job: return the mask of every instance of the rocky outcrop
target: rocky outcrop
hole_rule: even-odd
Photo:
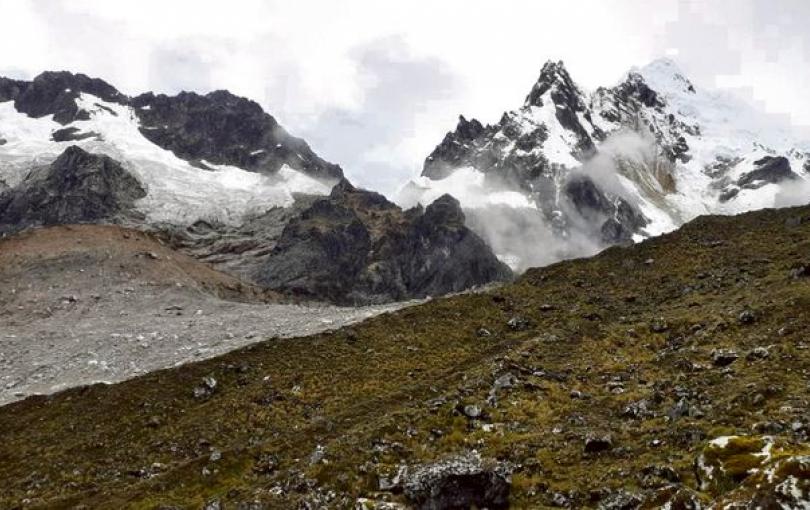
[[[52,132],[51,139],[56,142],[76,141],[93,138],[97,140],[101,138],[99,134],[94,132],[82,132],[79,128],[73,127],[66,127]]]
[[[503,281],[512,277],[509,268],[499,261],[483,241],[464,225],[464,215],[457,201],[449,196],[441,197],[425,209],[417,208],[404,211],[377,193],[358,189],[343,179],[333,190],[330,196],[316,201],[298,217],[287,224],[276,246],[255,278],[262,285],[296,295],[324,299],[343,304],[373,303],[444,294],[495,281]]]
[[[573,134],[576,140],[574,144],[572,154],[579,159],[584,159],[591,155],[595,150],[594,139],[603,139],[604,135],[599,128],[593,125],[590,112],[586,104],[584,95],[574,82],[562,62],[547,62],[541,70],[540,76],[527,97],[524,105],[530,107],[544,107],[544,98],[553,104],[556,119],[563,128]],[[580,116],[587,121],[585,126],[580,119]]]
[[[788,159],[780,156],[776,157],[766,156],[754,162],[755,168],[739,178],[737,184],[742,188],[754,188],[771,183],[778,183],[787,180],[794,180],[800,178],[792,170]]]
[[[589,223],[595,225],[604,244],[614,244],[631,241],[633,234],[642,228],[648,223],[645,217],[628,202],[620,197],[611,197],[600,189],[588,176],[578,175],[568,181],[564,189],[566,195],[570,200],[577,212]]]
[[[275,172],[285,164],[315,177],[338,180],[343,174],[339,166],[327,162],[316,155],[304,140],[290,136],[272,116],[265,112],[257,102],[221,90],[202,95],[191,92],[182,92],[176,96],[156,95],[148,93],[133,98],[131,102],[142,124],[141,133],[152,142],[184,159],[200,164],[203,160],[215,164],[227,164],[254,171]]]
[[[19,230],[32,225],[48,225],[108,221],[132,214],[133,205],[136,200],[145,196],[146,192],[137,180],[117,162],[107,156],[88,153],[79,147],[71,146],[51,164],[31,171],[22,183],[0,195],[0,230],[5,231]]]
[[[11,79],[3,77],[0,77],[0,102],[4,102],[16,99],[26,87],[28,83],[24,81]]]
[[[791,444],[785,440],[769,436],[730,436],[716,438],[707,445],[696,460],[695,469],[701,490],[718,497],[711,508],[806,508],[810,506],[810,449],[804,444]]]
[[[479,455],[470,454],[453,457],[431,464],[420,465],[410,469],[404,474],[403,487],[404,496],[420,510],[435,510],[473,508],[501,509],[509,507],[510,480],[506,470],[492,461],[483,461]]]

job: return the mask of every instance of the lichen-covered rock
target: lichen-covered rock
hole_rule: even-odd
[[[717,497],[711,508],[751,508],[774,509],[810,508],[810,447],[806,445],[795,445],[771,436],[729,436],[716,438],[707,445],[696,461],[696,473],[701,489]]]
[[[355,510],[407,510],[406,506],[402,504],[393,502],[381,501],[364,498],[357,498],[355,505]]]
[[[711,440],[696,460],[695,467],[696,474],[701,490],[716,494],[722,493],[735,487],[756,470],[761,468],[770,457],[770,453],[773,446],[773,438],[769,436],[723,436]]]
[[[788,510],[793,509],[810,509],[810,455],[788,455],[782,458],[773,459],[746,479],[744,483],[737,489],[723,496],[714,504],[713,508],[722,509],[731,508]]]
[[[480,508],[495,509],[508,508],[511,482],[508,471],[505,467],[489,460],[482,460],[478,454],[473,453],[453,457],[434,463],[417,466],[409,469],[404,476],[403,488],[405,497],[419,510],[434,510]]]
[[[642,503],[642,498],[637,494],[625,491],[619,491],[610,494],[599,503],[598,510],[635,510],[639,508]]]
[[[689,488],[678,484],[674,484],[663,487],[647,497],[640,507],[640,510],[657,510],[661,509],[670,510],[702,510],[708,508],[709,502],[708,498]]]

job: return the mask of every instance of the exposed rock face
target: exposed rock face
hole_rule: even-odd
[[[67,124],[75,120],[83,120],[89,118],[88,113],[79,109],[75,101],[82,92],[91,94],[109,102],[126,102],[126,97],[110,85],[102,80],[89,77],[85,75],[62,71],[60,72],[45,72],[35,77],[33,81],[22,86],[23,82],[18,82],[18,93],[12,97],[15,101],[15,106],[18,111],[25,113],[32,117],[42,117],[48,115],[53,115],[54,120],[62,124]]]
[[[481,150],[482,145],[486,143],[486,137],[492,134],[492,126],[485,128],[478,120],[474,119],[468,121],[464,116],[460,116],[458,124],[454,132],[448,132],[443,140],[425,160],[423,174],[434,179],[441,179],[446,177],[459,167],[466,166],[478,166],[479,162],[494,162],[494,157],[485,151]],[[471,150],[472,146],[480,150]]]
[[[4,102],[16,99],[27,86],[28,82],[1,77],[0,78],[0,102]]]
[[[780,156],[776,157],[767,156],[755,162],[755,169],[745,174],[739,179],[737,184],[741,187],[756,187],[770,183],[777,183],[786,180],[794,180],[800,178],[792,170],[788,159]]]
[[[334,179],[342,178],[342,171],[339,166],[326,162],[315,154],[304,140],[290,136],[271,115],[264,112],[260,105],[248,99],[220,90],[203,95],[185,91],[176,96],[156,95],[149,93],[135,97],[131,102],[142,123],[141,133],[151,141],[184,159],[198,163],[203,160],[217,164],[227,164],[254,171],[276,172],[284,164],[316,177]]]
[[[544,97],[548,93],[546,100],[550,100],[553,104],[555,117],[561,126],[575,135],[576,139],[573,154],[579,159],[589,156],[595,148],[593,138],[602,139],[604,135],[599,128],[592,125],[591,114],[584,100],[584,95],[573,81],[562,62],[547,62],[541,70],[540,76],[525,101],[526,106],[544,107]],[[591,126],[590,132],[581,122],[577,115],[581,115]]]
[[[452,458],[432,464],[418,466],[406,472],[404,484],[404,495],[420,510],[434,510],[480,508],[497,509],[508,508],[509,504],[510,481],[506,472],[492,462],[484,462],[478,455],[467,455]]]
[[[633,233],[644,227],[648,223],[646,218],[630,204],[620,197],[609,198],[588,176],[577,176],[568,181],[564,190],[579,214],[589,222],[596,225],[599,229],[602,241],[606,244],[615,244],[632,240]]]
[[[54,131],[51,136],[52,140],[58,142],[75,141],[93,138],[99,139],[100,137],[98,133],[90,132],[81,132],[80,128],[72,127],[68,127]]]
[[[511,271],[498,260],[482,240],[464,225],[464,216],[457,201],[449,196],[440,198],[423,211],[419,209],[403,211],[379,194],[355,188],[344,179],[334,189],[328,198],[319,200],[286,226],[278,243],[256,278],[258,282],[271,288],[309,297],[319,297],[345,304],[389,301],[459,291],[476,285],[509,279]]]
[[[0,195],[0,230],[18,230],[28,226],[93,222],[113,219],[129,213],[135,200],[143,197],[147,194],[138,181],[115,161],[107,156],[91,154],[76,146],[71,146],[50,165],[32,170],[21,184]]]
[[[36,118],[51,115],[56,122],[67,125],[74,121],[90,119],[90,114],[79,107],[76,101],[82,93],[89,94],[107,102],[131,106],[142,125],[141,132],[148,139],[162,148],[172,151],[179,157],[197,164],[204,160],[214,164],[233,165],[247,170],[274,173],[285,164],[314,177],[336,181],[343,176],[339,166],[325,161],[316,155],[304,140],[289,135],[274,118],[253,101],[222,90],[203,95],[184,91],[176,96],[156,95],[148,93],[132,98],[121,93],[103,80],[69,72],[43,72],[30,82],[0,78],[0,102],[13,100],[16,110]],[[81,140],[98,134],[79,134],[74,125],[53,133],[53,141]]]

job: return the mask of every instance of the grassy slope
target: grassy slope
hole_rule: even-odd
[[[791,279],[791,266],[810,261],[810,207],[699,219],[675,233],[628,248],[612,248],[594,258],[570,261],[530,271],[518,283],[487,293],[442,299],[371,320],[347,330],[300,339],[270,341],[208,361],[156,373],[116,385],[70,390],[50,398],[32,398],[0,410],[0,509],[20,505],[23,500],[46,507],[154,508],[163,505],[198,508],[213,496],[231,502],[261,500],[274,507],[289,508],[315,485],[352,497],[373,495],[378,475],[391,473],[400,462],[419,462],[471,448],[517,464],[512,495],[515,507],[542,507],[556,491],[577,491],[586,506],[589,493],[606,488],[639,488],[641,468],[654,463],[675,466],[687,484],[695,486],[691,468],[695,453],[707,437],[734,432],[748,433],[756,422],[782,420],[788,423],[807,406],[810,353],[803,344],[810,319],[810,278]],[[663,416],[686,391],[706,415],[670,423]],[[583,438],[588,431],[611,432],[617,448],[601,455],[584,455]],[[508,371],[520,377],[520,385],[500,395],[497,409],[484,405],[494,378]],[[625,405],[643,398],[658,399],[657,417],[637,420],[620,417]],[[458,403],[482,404],[495,430],[487,432],[454,411]],[[711,366],[712,349],[735,348],[742,357],[727,369]],[[218,392],[208,400],[194,399],[192,390],[209,374],[218,380]],[[277,455],[279,467],[270,474],[256,472],[264,454]],[[750,362],[744,355],[756,346],[770,346],[769,358]],[[516,315],[532,321],[529,330],[513,331],[505,323]],[[326,446],[328,463],[310,464],[309,457],[318,444]],[[743,325],[736,317],[747,308],[757,313],[755,322]],[[447,403],[434,410],[425,401],[443,395]],[[667,331],[654,332],[650,326],[657,321],[667,322]],[[590,399],[571,399],[572,389],[590,394]],[[209,460],[212,447],[223,453],[220,461]],[[475,335],[481,326],[494,333],[489,338]],[[271,494],[275,485],[286,487],[283,496]],[[530,375],[540,370],[560,377]],[[618,380],[625,391],[612,392]],[[382,440],[399,444],[380,448]],[[788,219],[805,218],[798,226]]]

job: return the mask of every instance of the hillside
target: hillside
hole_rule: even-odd
[[[796,508],[810,504],[807,371],[810,355],[804,334],[810,324],[810,206],[696,219],[678,231],[630,247],[613,247],[593,258],[568,261],[527,272],[519,281],[491,291],[436,300],[336,331],[303,338],[272,340],[205,361],[158,372],[110,386],[98,385],[25,400],[0,409],[0,508],[353,508],[400,508],[397,503],[428,509],[459,506],[612,508],[728,508],[731,502],[763,508]]]

